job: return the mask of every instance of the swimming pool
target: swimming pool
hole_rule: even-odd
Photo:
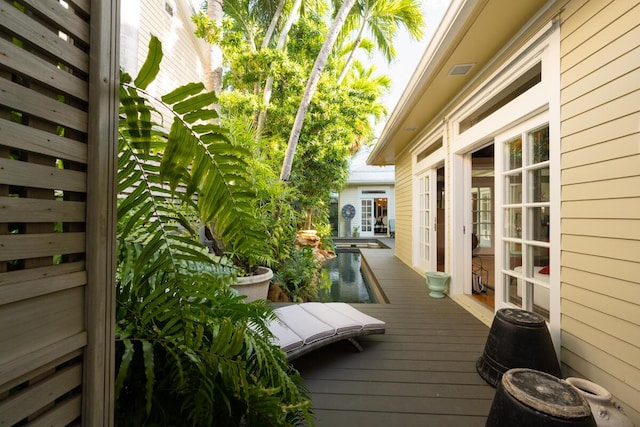
[[[359,250],[353,250],[343,249],[336,251],[336,258],[327,261],[323,266],[322,273],[332,283],[328,289],[323,289],[319,292],[317,300],[325,302],[330,301],[337,301],[351,303],[378,303],[370,284],[365,278],[362,271],[362,256]]]

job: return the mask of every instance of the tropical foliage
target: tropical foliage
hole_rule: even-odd
[[[267,8],[261,9],[258,3],[241,0],[224,2],[226,18],[222,37],[219,41],[223,49],[225,65],[224,85],[220,97],[223,120],[235,115],[255,123],[256,133],[255,148],[265,163],[279,175],[295,118],[308,78],[328,33],[325,16],[329,13],[327,2],[303,2],[297,11],[294,2],[287,2],[271,43],[265,42],[267,18],[258,10],[274,10]],[[341,57],[329,56],[324,71],[319,75],[318,88],[306,113],[303,131],[300,135],[288,184],[295,190],[293,204],[307,213],[313,213],[317,225],[326,220],[332,191],[340,190],[345,183],[349,158],[361,145],[370,143],[374,138],[373,123],[387,112],[378,99],[389,89],[390,80],[385,76],[376,75],[372,67],[359,66],[342,84],[337,84],[337,76],[342,66]],[[200,14],[195,20],[201,30],[198,34],[205,36],[209,33],[206,18]]]
[[[155,101],[164,109],[153,109],[144,90],[157,74],[162,56],[160,43],[152,37],[149,56],[134,82],[127,74],[122,74],[118,174],[118,259],[116,283],[116,424],[130,426],[156,425],[225,426],[303,425],[312,424],[309,399],[297,372],[289,366],[282,351],[271,343],[267,323],[275,318],[272,311],[263,302],[246,303],[227,287],[235,273],[227,258],[218,258],[207,252],[198,241],[197,228],[202,220],[214,223],[215,233],[239,254],[251,256],[251,245],[266,246],[261,242],[260,221],[252,220],[256,195],[251,177],[247,174],[251,153],[229,141],[226,130],[210,123],[218,115],[209,106],[216,98],[199,84],[186,85]],[[160,119],[170,130],[161,129],[153,118]]]

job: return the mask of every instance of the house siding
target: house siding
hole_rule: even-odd
[[[196,38],[194,34],[195,25],[191,20],[191,9],[186,0],[176,0],[173,18],[165,9],[165,2],[154,0],[141,0],[139,6],[140,10],[138,28],[126,28],[126,31],[137,31],[136,36],[128,35],[138,40],[136,52],[123,51],[125,57],[136,56],[136,70],[125,70],[133,75],[137,72],[146,59],[149,41],[152,34],[158,37],[162,43],[163,51],[163,57],[161,69],[156,80],[148,89],[155,94],[162,94],[167,93],[179,86],[191,82],[204,81],[204,70],[207,52],[207,44],[201,39]]]
[[[570,1],[561,14],[561,148],[562,206],[561,211],[562,253],[561,262],[562,346],[561,357],[565,374],[587,378],[607,388],[622,405],[635,424],[640,425],[640,137],[640,4],[636,1],[615,0],[607,1]]]
[[[356,214],[351,221],[352,234],[355,227],[360,227],[360,209],[358,195],[358,187],[347,187],[340,193],[339,208],[339,237],[346,237],[348,232],[347,227],[347,222],[344,218],[341,213],[342,208],[346,205],[349,204],[353,205],[356,209]]]
[[[413,225],[412,221],[413,213],[413,184],[412,161],[411,153],[407,151],[396,159],[395,215],[396,238],[395,245],[395,255],[407,265],[413,266],[413,240],[412,235]]]

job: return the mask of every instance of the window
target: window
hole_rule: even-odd
[[[501,143],[504,166],[502,177],[504,196],[502,209],[503,219],[503,235],[502,239],[504,260],[504,300],[528,310],[537,312],[549,319],[549,296],[550,230],[549,218],[550,208],[550,177],[549,126],[546,125],[512,137]]]
[[[486,187],[481,186],[477,187],[472,187],[472,218],[473,232],[476,236],[478,240],[478,248],[492,248],[492,242],[493,217],[492,206],[492,187]]]
[[[164,5],[165,12],[171,17],[174,17],[175,15],[175,4],[173,1],[169,0],[165,0]]]

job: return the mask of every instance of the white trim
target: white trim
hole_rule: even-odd
[[[433,217],[437,212],[437,196],[436,192],[437,188],[437,169],[444,166],[444,162],[446,153],[446,143],[444,139],[444,125],[440,125],[429,132],[427,136],[411,151],[412,167],[412,184],[413,190],[412,199],[414,199],[412,217],[412,236],[412,267],[422,275],[427,271],[435,271],[437,267],[437,231],[435,228],[435,222],[431,222],[430,242],[429,243],[430,250],[428,263],[421,255],[421,238],[415,237],[420,235],[420,216],[419,195],[420,187],[419,182],[422,177],[428,174],[430,186],[430,205],[429,209]],[[442,140],[442,147],[438,149],[425,158],[419,161],[417,158],[420,153],[439,140]]]
[[[471,293],[471,227],[470,206],[471,176],[471,153],[494,138],[495,146],[495,181],[494,185],[495,237],[496,310],[505,306],[500,302],[503,295],[501,267],[504,261],[502,243],[504,218],[500,208],[503,204],[502,163],[502,154],[497,137],[508,130],[510,135],[548,123],[550,136],[550,226],[550,252],[551,276],[549,328],[556,350],[560,349],[560,146],[560,32],[558,23],[550,22],[513,55],[474,92],[454,108],[446,120],[451,132],[450,153],[449,157],[451,165],[450,181],[447,187],[451,197],[450,211],[451,243],[448,251],[452,275],[450,293],[456,297]],[[498,92],[513,82],[537,62],[541,62],[541,82],[460,134],[459,123],[490,99]]]

